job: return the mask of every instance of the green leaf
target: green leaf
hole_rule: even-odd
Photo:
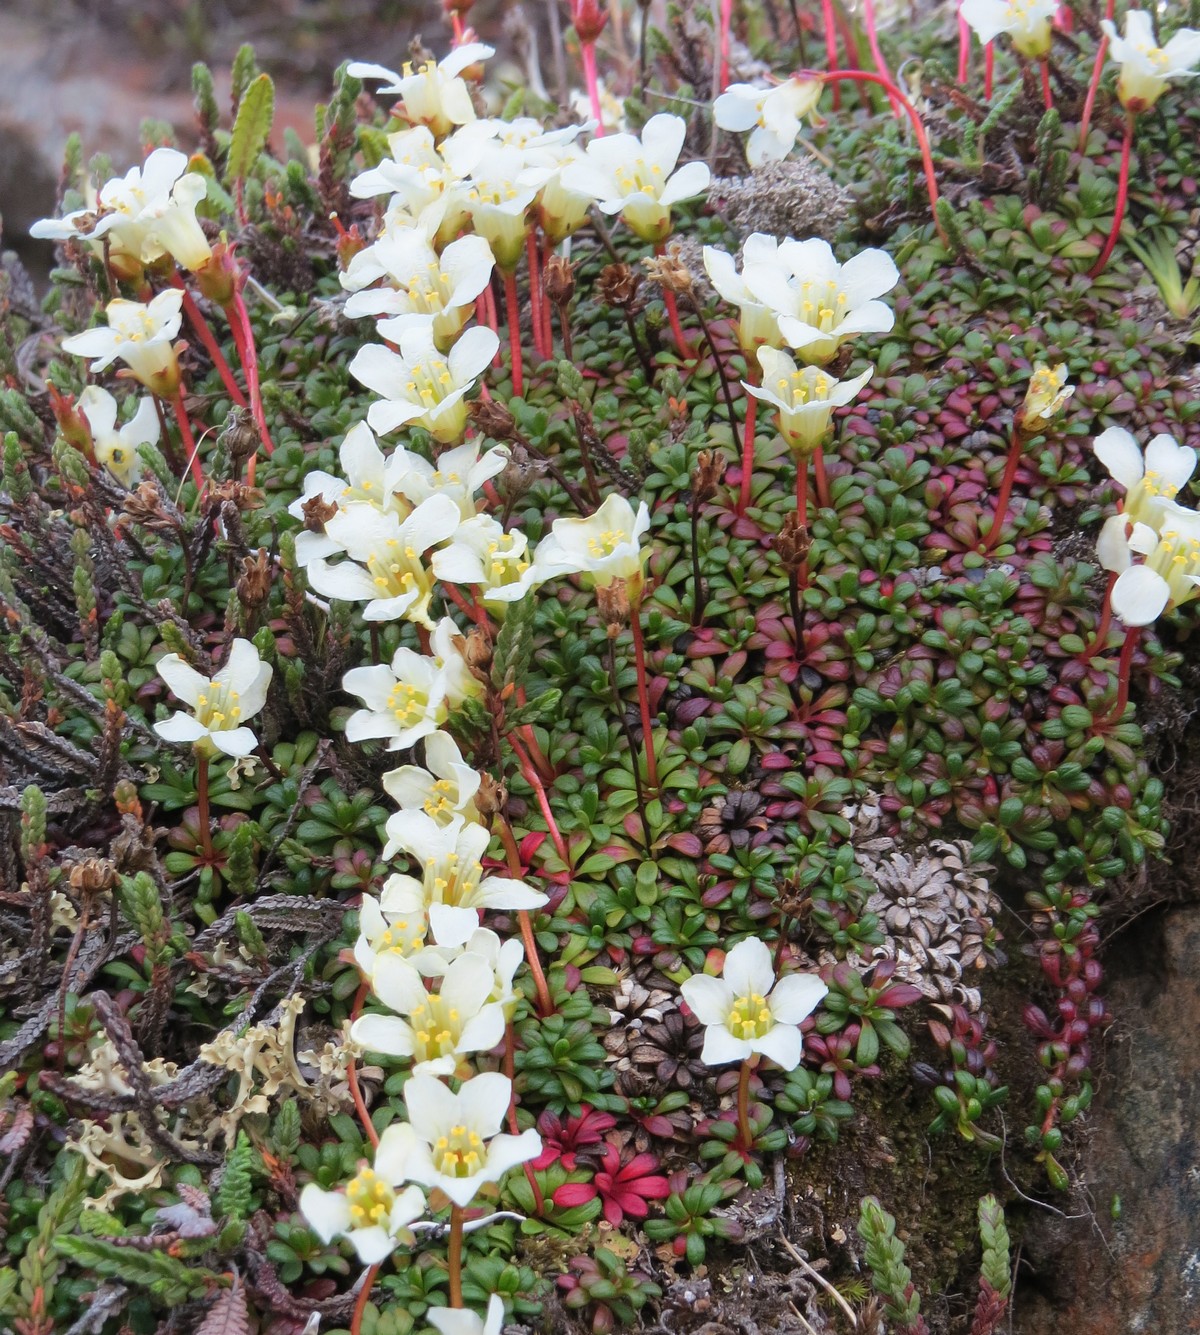
[[[226,168],[226,181],[246,180],[252,172],[260,154],[266,145],[273,121],[274,107],[274,86],[269,74],[260,74],[249,85],[240,103],[231,139]]]

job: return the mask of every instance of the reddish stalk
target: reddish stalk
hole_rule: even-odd
[[[198,457],[198,447],[191,429],[190,423],[183,399],[182,387],[177,387],[173,402],[173,406],[187,459],[187,464],[193,480],[202,493],[206,484]]]
[[[960,1],[957,22],[959,43],[958,54],[957,81],[960,87],[965,87],[969,76],[969,61],[971,30],[961,12],[961,0]]]
[[[489,624],[486,612],[477,602],[468,602],[455,585],[448,583],[443,585],[445,591],[453,602],[477,625],[485,628]]]
[[[879,45],[874,8],[874,0],[864,0],[864,19],[870,50],[878,73],[890,82],[894,82]],[[895,98],[889,92],[889,98],[894,116],[899,117],[901,109]]]
[[[1135,113],[1127,112],[1121,155],[1118,182],[1118,190],[1112,227],[1105,245],[1099,257],[1088,273],[1088,278],[1095,279],[1103,273],[1115,247],[1122,226],[1128,195],[1131,153],[1134,127],[1136,118]]]
[[[504,274],[504,283],[507,321],[508,325],[513,392],[516,397],[523,397],[523,361],[519,320],[520,312],[515,273],[510,271]]]
[[[449,1297],[449,1307],[462,1309],[463,1305],[462,1290],[462,1265],[464,1222],[463,1206],[452,1205],[448,1249]]]
[[[1077,661],[1086,665],[1105,649],[1112,618],[1111,593],[1118,577],[1115,572],[1109,572],[1105,591],[1101,618],[1092,639],[1077,656]]]
[[[526,956],[537,992],[539,1014],[544,1017],[554,1012],[554,1007],[547,980],[542,967],[530,916],[527,910],[518,910],[518,919]],[[518,847],[510,824],[502,815],[499,820],[500,832],[505,851],[510,876],[516,880],[523,880],[523,870]]]
[[[908,116],[922,157],[923,167],[934,225],[943,243],[949,244],[947,235],[937,215],[936,206],[939,197],[929,141],[923,125],[914,107],[893,83],[879,75],[869,71],[857,70],[842,70],[820,76],[826,83],[848,79],[853,81],[874,83],[882,87],[897,98]]]
[[[380,1267],[378,1263],[367,1268],[364,1274],[361,1288],[354,1309],[350,1327],[350,1335],[360,1335],[366,1307]]]
[[[1095,101],[1103,71],[1109,43],[1108,35],[1103,33],[1099,44],[1081,118],[1079,148],[1080,152],[1086,154],[1087,143]],[[1115,0],[1106,0],[1106,17],[1110,22],[1114,18]]]
[[[191,326],[217,369],[228,394],[236,405],[243,408],[248,406],[246,398],[237,384],[232,371],[209,325],[178,272],[172,274],[171,283],[183,293],[183,308]]]
[[[837,29],[831,0],[821,0],[822,18],[825,31],[825,42],[828,73],[839,73],[837,37]],[[833,110],[840,109],[841,102],[840,89],[835,85],[833,92]]]
[[[508,740],[516,756],[523,775],[533,788],[541,811],[557,853],[566,867],[571,869],[571,861],[569,851],[552,813],[545,788],[529,756],[515,734],[509,733]]]
[[[685,336],[681,325],[675,293],[668,287],[664,286],[662,290],[664,301],[676,346],[680,356],[686,360],[692,360],[694,353]],[[655,246],[655,255],[662,256],[665,252],[665,242],[659,241]]]
[[[1017,472],[1023,453],[1023,443],[1019,432],[1014,428],[1001,485],[994,508],[992,523],[984,540],[983,549],[984,554],[990,553],[999,542],[1003,523]]]
[[[211,865],[214,859],[214,853],[211,836],[211,823],[209,793],[209,767],[207,755],[197,752],[196,758],[197,766],[197,801],[201,846],[206,864]]]
[[[795,486],[796,490],[796,504],[798,521],[803,528],[807,529],[808,524],[807,481],[807,455],[797,455],[796,476]]]
[[[526,246],[530,288],[532,327],[535,354],[540,361],[546,360],[549,355],[545,346],[544,330],[541,316],[542,300],[539,267],[539,250],[535,233],[532,229],[527,233]]]
[[[1118,665],[1118,695],[1113,709],[1103,722],[1107,725],[1118,724],[1123,717],[1129,699],[1131,668],[1134,653],[1140,637],[1142,627],[1134,626],[1127,629]]]
[[[646,762],[647,782],[652,789],[658,789],[659,783],[648,691],[649,685],[640,610],[640,606],[632,608],[630,621],[635,657],[639,705],[643,735],[643,746]]]
[[[225,312],[232,329],[246,378],[250,408],[264,448],[269,457],[274,451],[274,446],[267,426],[260,393],[257,351],[250,319],[239,286]],[[249,466],[253,483],[253,457]]]
[[[1048,59],[1044,58],[1039,62],[1041,82],[1045,110],[1053,109],[1053,98],[1050,80],[1049,64]]]
[[[545,273],[547,263],[554,251],[554,246],[550,238],[544,238],[540,260],[540,270],[541,316],[543,324],[543,343],[546,357],[552,359],[554,354],[554,347],[551,302],[546,290]],[[570,361],[570,333],[565,308],[560,310],[560,321],[563,331],[564,354]]]
[[[720,13],[720,46],[719,85],[718,92],[723,92],[729,84],[729,59],[730,53],[733,0],[721,0]]]
[[[347,1066],[347,1081],[355,1108],[364,1132],[373,1147],[378,1147],[379,1137],[373,1125],[359,1085],[357,1071],[357,1061],[352,1057]],[[369,983],[364,980],[360,985],[355,995],[350,1014],[351,1022],[359,1017],[369,989]]]
[[[596,121],[595,136],[601,137],[605,134],[601,105],[599,95],[594,42],[581,42],[581,53],[592,118]]]
[[[737,1095],[737,1118],[740,1146],[747,1155],[753,1152],[754,1138],[749,1115],[749,1098],[751,1074],[758,1060],[757,1056],[751,1056],[743,1061],[739,1076]]]
[[[985,47],[985,86],[984,90],[985,100],[991,101],[994,81],[994,62],[995,56],[993,43],[989,42]]]
[[[751,394],[747,395],[743,440],[742,463],[742,474],[737,505],[737,514],[743,515],[750,501],[755,451],[755,439],[757,416],[757,398]],[[758,373],[753,369],[748,369],[748,377],[751,383],[758,384]]]
[[[819,505],[824,508],[831,508],[832,504],[826,471],[823,449],[819,447],[813,454],[815,488]]]

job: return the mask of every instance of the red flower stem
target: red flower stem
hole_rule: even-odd
[[[453,35],[453,44],[456,48],[462,42],[463,32],[462,18],[458,10],[452,10],[451,16]]]
[[[750,1077],[758,1059],[754,1055],[743,1061],[739,1076],[737,1095],[737,1119],[740,1147],[746,1155],[752,1154],[754,1139],[750,1122],[749,1107]]]
[[[800,526],[806,533],[808,526],[808,489],[807,482],[808,460],[806,455],[797,455],[796,490],[797,515]],[[807,556],[802,563],[797,576],[798,587],[808,587],[808,564]],[[796,635],[800,636],[800,628],[796,626]]]
[[[872,57],[878,73],[890,82],[894,82],[879,45],[874,8],[874,0],[864,0],[863,16]],[[899,117],[901,109],[894,96],[889,93],[889,98],[894,116]]]
[[[532,326],[535,354],[540,361],[544,361],[548,356],[544,341],[544,332],[541,314],[542,301],[539,277],[539,248],[534,230],[529,229],[526,239],[526,249],[529,274]]]
[[[243,408],[248,407],[246,398],[237,384],[232,371],[209,325],[195,300],[186,287],[178,272],[172,274],[171,283],[183,293],[183,309],[194,331],[210,357],[222,380],[227,392],[236,405]]]
[[[543,780],[552,782],[556,775],[554,768],[541,749],[531,724],[524,724],[519,729],[528,755]],[[523,707],[527,702],[527,694],[524,686],[517,686],[516,693],[518,702]]]
[[[676,298],[674,292],[665,286],[662,290],[665,305],[673,336],[679,355],[686,360],[691,360],[694,355],[693,351],[685,336],[681,326]],[[655,244],[655,254],[660,257],[665,253],[665,242],[661,241]]]
[[[1023,453],[1023,443],[1019,432],[1014,428],[1000,490],[995,503],[992,522],[984,541],[983,550],[985,554],[990,553],[999,542],[1001,531],[1017,472]]]
[[[226,312],[233,329],[247,383],[250,408],[264,448],[269,457],[274,451],[274,445],[267,426],[260,393],[257,351],[251,322],[239,285]],[[250,481],[253,482],[254,457],[249,466]]]
[[[1088,278],[1095,279],[1103,273],[1115,247],[1122,225],[1127,202],[1133,134],[1136,117],[1134,112],[1127,112],[1120,162],[1117,196],[1112,227],[1104,248],[1093,266],[1088,273]]]
[[[821,0],[822,17],[825,33],[825,42],[828,73],[837,73],[839,68],[836,24],[831,0]],[[840,89],[835,85],[833,93],[833,109],[839,111],[841,102]]]
[[[452,1204],[448,1250],[449,1297],[449,1307],[459,1309],[463,1308],[462,1285],[462,1264],[464,1221],[463,1207]]]
[[[554,1006],[544,971],[542,967],[530,916],[528,910],[518,910],[517,915],[526,956],[535,984],[540,1015],[544,1017],[553,1013]],[[499,819],[500,834],[504,847],[510,876],[516,880],[523,880],[523,870],[520,854],[512,827],[502,815]]]
[[[651,789],[658,789],[659,782],[649,701],[649,685],[640,609],[640,604],[631,610],[630,622],[635,658],[640,716],[643,733],[643,748],[645,753],[647,781]]]
[[[872,71],[854,70],[841,70],[819,76],[827,83],[847,79],[857,82],[868,82],[878,84],[897,98],[909,117],[922,157],[923,167],[934,225],[942,241],[949,245],[948,238],[936,212],[936,206],[939,196],[929,141],[923,125],[914,107],[893,83]]]
[[[468,602],[454,584],[446,583],[443,587],[450,598],[471,620],[482,627],[488,625],[486,612],[476,603]]]
[[[993,93],[994,77],[994,61],[995,57],[994,44],[990,42],[985,45],[985,85],[984,90],[985,100],[990,101]]]
[[[1141,626],[1134,626],[1127,629],[1118,665],[1118,693],[1114,708],[1106,718],[1104,723],[1111,725],[1120,723],[1127,707],[1129,698],[1132,661],[1141,633]]]
[[[357,1061],[352,1056],[347,1067],[347,1081],[355,1108],[364,1132],[372,1147],[378,1147],[379,1137],[373,1125],[358,1082]],[[360,985],[355,995],[350,1014],[351,1021],[356,1020],[361,1013],[369,988],[369,983],[364,980]]]
[[[957,81],[960,87],[965,87],[969,76],[969,66],[971,31],[970,27],[961,13],[961,0],[960,1],[957,22],[959,43],[958,52]]]
[[[553,359],[554,353],[554,346],[551,303],[545,284],[545,270],[549,259],[554,252],[554,246],[550,238],[544,238],[541,259],[541,301],[543,325],[543,340],[546,358]],[[570,361],[570,332],[566,317],[565,307],[559,311],[563,332],[564,354]]]
[[[820,446],[813,454],[813,460],[815,487],[819,505],[824,508],[832,508],[823,450]]]
[[[580,46],[586,86],[590,102],[592,118],[596,121],[595,136],[600,138],[605,134],[601,105],[599,95],[594,42],[581,41]]]
[[[1106,32],[1101,38],[1098,48],[1080,122],[1079,152],[1086,154],[1087,143],[1094,106],[1105,63],[1109,42]],[[1115,0],[1106,0],[1106,17],[1110,22],[1114,18]]]
[[[1104,596],[1102,614],[1092,639],[1077,656],[1077,660],[1085,665],[1090,663],[1093,658],[1103,652],[1106,645],[1112,618],[1111,594],[1117,578],[1117,573],[1109,572]]]
[[[509,743],[517,757],[523,776],[533,789],[556,851],[566,867],[571,869],[571,861],[569,851],[552,813],[545,788],[530,758],[515,734],[509,733],[508,738]]]
[[[1044,104],[1046,111],[1053,109],[1053,98],[1050,79],[1049,64],[1048,59],[1044,58],[1040,62],[1040,73]]]
[[[205,863],[211,866],[214,859],[214,853],[211,836],[211,823],[209,793],[209,764],[207,755],[197,751],[196,757],[197,769],[197,801],[201,846]]]
[[[378,1263],[367,1268],[364,1274],[361,1286],[354,1309],[350,1326],[350,1335],[361,1335],[362,1322],[370,1295],[380,1268]]]
[[[193,480],[202,493],[205,487],[205,481],[198,457],[198,447],[195,440],[183,399],[182,387],[177,387],[173,401],[173,405],[185,453],[187,457],[187,464]]]
[[[755,455],[755,439],[757,416],[757,398],[751,394],[747,394],[742,453],[742,472],[736,513],[743,515],[750,501]],[[757,384],[759,375],[752,369],[748,369],[748,377],[751,383]]]
[[[504,273],[504,282],[506,306],[506,314],[508,326],[513,393],[517,397],[523,397],[523,361],[520,330],[520,310],[516,284],[515,272]]]
[[[720,46],[719,85],[718,92],[723,92],[729,84],[729,61],[730,53],[733,0],[721,0],[720,13]]]

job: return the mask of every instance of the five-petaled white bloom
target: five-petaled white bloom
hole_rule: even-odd
[[[734,946],[726,955],[721,979],[698,973],[682,983],[681,990],[685,1002],[706,1029],[701,1058],[709,1066],[743,1060],[759,1053],[789,1072],[799,1064],[803,1053],[803,1037],[799,1026],[818,1006],[829,989],[816,974],[790,974],[776,979],[769,948],[760,940],[750,937]]]
[[[1150,12],[1132,7],[1125,15],[1124,37],[1118,34],[1111,19],[1102,20],[1101,25],[1111,44],[1111,56],[1121,67],[1117,87],[1118,96],[1123,106],[1131,112],[1140,113],[1152,107],[1166,89],[1170,79],[1196,74],[1200,58],[1200,31],[1185,28],[1178,30],[1162,49],[1157,44]]]
[[[154,724],[155,731],[167,741],[193,745],[208,757],[219,751],[235,758],[251,755],[258,743],[254,732],[243,724],[263,709],[273,672],[272,666],[262,661],[255,646],[249,640],[238,638],[231,643],[226,663],[209,680],[172,652],[159,659],[155,668],[174,695],[194,711],[193,715],[177,712],[167,719]]]
[[[664,112],[651,117],[642,130],[641,139],[631,134],[619,134],[593,139],[587,146],[586,158],[569,165],[562,173],[562,186],[595,199],[604,213],[619,213],[631,230],[646,242],[664,241],[671,231],[671,205],[701,194],[709,185],[711,175],[706,162],[693,161],[675,170],[686,135],[686,121]]]
[[[319,594],[349,602],[365,602],[362,615],[366,621],[388,621],[403,618],[433,628],[428,612],[432,591],[432,577],[422,558],[431,547],[450,538],[460,523],[459,508],[446,496],[431,496],[403,520],[364,505],[354,505],[333,515],[325,525],[326,535],[351,559],[332,564],[323,557],[311,560],[306,568],[309,582]]]
[[[354,947],[354,958],[362,974],[368,981],[372,979],[379,957],[384,954],[394,954],[405,957],[411,957],[424,949],[428,930],[427,916],[419,910],[403,915],[385,915],[377,899],[364,893],[359,908],[359,934]]]
[[[461,440],[468,419],[465,396],[494,357],[499,345],[498,335],[484,326],[475,326],[465,331],[445,357],[438,351],[430,327],[413,327],[400,334],[399,354],[377,343],[362,346],[348,367],[351,374],[363,384],[382,397],[368,409],[368,421],[372,429],[382,435],[411,422],[426,428],[439,441],[447,445]]]
[[[540,1135],[531,1127],[517,1136],[500,1133],[512,1096],[512,1082],[500,1073],[486,1072],[464,1082],[455,1094],[443,1082],[427,1075],[414,1075],[406,1082],[403,1094],[413,1138],[405,1163],[405,1177],[429,1188],[438,1187],[460,1208],[469,1205],[483,1184],[498,1181],[512,1168],[538,1156],[542,1147]]]
[[[806,457],[820,448],[829,430],[834,410],[851,402],[873,374],[873,367],[849,381],[839,381],[819,366],[799,366],[785,352],[769,347],[760,347],[757,355],[762,371],[762,383],[759,387],[743,381],[747,393],[777,408],[780,432],[793,450]]]
[[[1200,595],[1200,515],[1173,502],[1165,502],[1160,515],[1161,529],[1157,532],[1147,524],[1135,524],[1126,541],[1131,553],[1140,553],[1145,558],[1143,563],[1128,565],[1119,575],[1112,589],[1111,602],[1113,613],[1129,627],[1148,625],[1162,614]]]
[[[474,301],[489,283],[495,260],[485,237],[468,235],[450,243],[439,256],[419,227],[386,232],[371,246],[356,254],[341,277],[342,285],[352,293],[343,309],[350,319],[369,315],[394,317],[379,325],[379,332],[394,343],[405,328],[422,323],[431,325],[436,347],[445,350],[451,346],[466,323]],[[382,278],[386,284],[376,289],[368,286]]]
[[[743,83],[730,84],[713,104],[714,119],[720,128],[734,132],[752,131],[746,146],[747,158],[752,167],[785,158],[794,146],[804,119],[815,115],[824,88],[820,79],[793,76],[776,85],[764,87]]]
[[[503,606],[524,597],[544,575],[527,558],[528,539],[520,530],[505,532],[502,525],[489,515],[479,515],[466,521],[459,527],[450,543],[433,555],[433,574],[442,582],[476,587],[483,602]]]
[[[738,273],[733,256],[713,246],[705,246],[703,252],[704,267],[714,288],[723,300],[739,308],[738,343],[748,358],[752,358],[760,346],[778,347],[782,341],[776,314],[772,306],[763,302],[749,289],[742,275]],[[776,264],[780,244],[774,237],[761,233],[755,233],[747,237],[742,247],[743,266]]]
[[[448,825],[457,817],[469,822],[478,820],[474,799],[480,787],[480,774],[466,764],[454,739],[445,731],[436,731],[425,737],[425,768],[413,765],[402,766],[383,774],[382,786],[402,810],[420,810],[441,825]]]
[[[147,233],[142,245],[142,259],[148,262],[158,259],[164,253],[168,254],[183,268],[194,273],[203,269],[213,259],[211,246],[196,216],[196,208],[205,198],[208,189],[205,177],[199,173],[186,173],[175,182],[167,198],[161,198],[145,209],[141,217],[147,223]]]
[[[442,617],[434,628],[430,640],[430,648],[437,666],[444,673],[447,702],[452,710],[460,706],[469,698],[476,698],[483,694],[483,684],[472,670],[465,656],[466,639],[451,617]]]
[[[1115,482],[1125,489],[1122,517],[1132,523],[1144,523],[1157,530],[1165,502],[1173,501],[1179,491],[1191,478],[1197,463],[1197,454],[1193,448],[1179,444],[1166,434],[1158,434],[1148,443],[1144,456],[1133,435],[1121,427],[1109,427],[1093,443],[1094,452]]]
[[[801,241],[785,241],[779,244],[775,261],[745,260],[742,278],[755,299],[776,311],[781,338],[807,363],[824,364],[833,358],[844,341],[865,333],[887,333],[894,325],[894,313],[879,297],[890,291],[899,280],[899,272],[889,254],[873,247],[857,254],[843,265],[838,263],[828,242],[818,238]]]
[[[415,1184],[398,1193],[395,1188],[408,1178],[404,1165],[411,1151],[412,1135],[406,1124],[394,1124],[384,1130],[375,1151],[373,1168],[364,1164],[343,1191],[327,1191],[312,1182],[304,1187],[300,1197],[300,1212],[326,1245],[338,1236],[348,1237],[364,1266],[382,1262],[401,1241],[412,1241],[412,1232],[408,1228],[425,1210],[424,1193]]]
[[[443,942],[478,926],[478,911],[491,908],[507,910],[536,909],[547,902],[547,896],[517,879],[486,874],[480,862],[490,842],[490,833],[481,825],[456,821],[443,826],[422,811],[410,810],[394,813],[385,824],[388,840],[382,856],[388,861],[403,851],[422,865],[421,879],[400,873],[389,878],[382,889],[380,905],[386,915],[401,915],[424,908],[436,939]]]
[[[505,1314],[504,1302],[498,1294],[492,1293],[489,1298],[486,1314],[484,1318],[467,1308],[436,1307],[427,1310],[426,1319],[443,1335],[501,1335]]]
[[[495,144],[472,171],[460,197],[476,233],[486,237],[498,267],[510,275],[519,263],[525,245],[527,212],[536,195],[536,185],[521,182],[527,167],[526,156],[519,148]]]
[[[650,514],[644,502],[640,502],[636,513],[626,497],[612,492],[593,515],[583,518],[560,518],[554,521],[551,531],[537,546],[534,563],[542,580],[569,573],[581,573],[594,586],[604,588],[619,580],[627,582],[631,603],[640,596],[643,579],[643,564],[647,554],[641,547],[641,539],[650,528]]]
[[[510,454],[508,447],[503,445],[493,447],[480,456],[479,442],[468,442],[440,453],[434,465],[413,452],[403,452],[404,466],[398,473],[396,489],[415,505],[434,495],[447,496],[455,502],[464,521],[476,516],[475,496],[483,484],[499,474],[508,465]]]
[[[1017,52],[1031,59],[1042,59],[1048,55],[1052,38],[1052,21],[1060,8],[1058,0],[962,0],[959,12],[962,18],[977,34],[985,46],[1001,34],[1008,34]]]
[[[1067,383],[1068,367],[1064,362],[1052,367],[1045,363],[1035,362],[1034,369],[1023,401],[1016,415],[1016,426],[1027,434],[1033,434],[1043,430],[1041,423],[1051,420],[1064,406],[1074,393],[1075,387]]]
[[[378,955],[370,980],[373,992],[394,1014],[364,1014],[354,1021],[350,1033],[353,1041],[370,1051],[413,1060],[413,1073],[448,1076],[455,1074],[461,1055],[491,1050],[504,1037],[505,1017],[503,1004],[490,999],[497,982],[493,963],[483,955],[465,950],[447,964],[439,957],[434,961],[442,969],[438,993],[429,992],[417,967],[401,954],[388,952]]]
[[[89,369],[95,374],[119,359],[125,362],[134,378],[161,398],[173,399],[179,386],[180,372],[173,342],[180,330],[183,292],[175,288],[167,288],[146,304],[115,297],[106,307],[107,327],[96,327],[62,340],[63,350],[74,355],[93,359]]]
[[[358,697],[366,707],[346,719],[346,739],[353,742],[387,738],[387,750],[405,749],[435,732],[448,715],[444,676],[432,658],[402,646],[396,652],[390,664],[375,664],[353,668],[343,675],[343,690]]]
[[[140,473],[138,447],[143,444],[156,444],[160,436],[160,421],[152,399],[142,398],[133,419],[117,428],[118,405],[114,397],[100,386],[88,385],[80,394],[78,406],[88,423],[97,464],[105,468],[126,487],[130,487]]]
[[[442,138],[455,127],[476,119],[469,88],[460,74],[471,66],[491,57],[495,49],[480,43],[470,43],[454,49],[440,62],[427,61],[416,71],[407,63],[400,75],[380,65],[362,62],[352,63],[347,70],[353,77],[384,80],[384,85],[377,90],[380,95],[396,95],[402,99],[404,119],[414,125],[426,125],[436,139]]]

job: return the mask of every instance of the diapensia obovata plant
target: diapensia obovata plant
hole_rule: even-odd
[[[1000,95],[990,107],[946,86],[933,51],[920,89],[868,10],[876,72],[854,68],[837,6],[823,8],[847,67],[780,58],[773,78],[742,81],[736,35],[754,16],[722,5],[714,103],[653,100],[616,124],[610,90],[628,91],[613,13],[574,7],[593,121],[553,116],[529,95],[494,117],[493,49],[474,40],[455,5],[456,46],[400,69],[352,65],[322,116],[316,162],[271,157],[268,84],[242,61],[233,131],[222,131],[199,78],[204,152],[162,146],[43,225],[98,301],[92,329],[76,293],[48,376],[56,442],[4,397],[6,527],[0,598],[27,660],[0,656],[0,684],[30,746],[65,728],[58,764],[96,738],[98,778],[51,785],[42,749],[19,809],[22,881],[48,914],[30,937],[64,946],[36,1116],[81,1114],[67,1134],[136,1246],[89,1214],[78,1238],[52,1209],[72,1262],[150,1292],[235,1302],[248,1264],[255,1306],[300,1302],[359,1332],[392,1321],[474,1333],[525,1316],[549,1279],[602,1330],[658,1300],[662,1265],[720,1265],[743,1231],[731,1199],[792,1159],[817,1178],[909,1081],[912,1042],[933,1035],[930,1117],[945,1154],[995,1149],[1013,1062],[1041,1065],[1026,1138],[1053,1185],[1069,1182],[1061,1145],[1092,1100],[1091,1043],[1105,1024],[1095,890],[1162,846],[1161,797],[1136,720],[1143,701],[1171,688],[1170,638],[1200,581],[1200,528],[1188,501],[1195,431],[1158,381],[1163,343],[1107,331],[1123,270],[1104,143],[1078,217],[1047,222],[1065,128],[1037,92],[1068,56],[1051,17],[990,14]],[[980,1002],[1004,934],[956,881],[972,838],[977,857],[1042,875],[1027,922],[1042,973],[1024,1018],[1031,1051],[996,1043]],[[810,152],[858,187],[880,225],[779,223],[768,196],[740,235],[723,225],[707,156],[719,176],[739,153],[778,184]],[[1121,16],[1118,86],[1093,100],[1106,137],[1132,100],[1149,146],[1165,133],[1150,107],[1186,87],[1187,30],[1149,38],[1135,10]],[[1000,128],[1030,160],[1029,196],[976,199],[971,175]],[[71,823],[70,793],[111,779],[113,852],[85,858],[98,817]],[[1056,514],[1098,522],[1107,503],[1096,566],[1056,548]],[[111,980],[125,992],[90,1002],[83,977],[110,913]],[[182,1080],[215,1102],[176,1093],[168,1068],[203,1029],[209,1067]],[[309,259],[322,299],[283,290],[284,255]],[[874,87],[879,119],[833,101],[845,82]],[[871,884],[867,854],[903,870],[936,841],[940,854]],[[330,934],[294,952],[286,942],[325,913]],[[1092,321],[1059,319],[1065,301],[1108,301]],[[1045,311],[1019,302],[1048,272],[1057,285]],[[551,1242],[529,1271],[518,1237]],[[1092,290],[1069,279],[1114,263]]]

